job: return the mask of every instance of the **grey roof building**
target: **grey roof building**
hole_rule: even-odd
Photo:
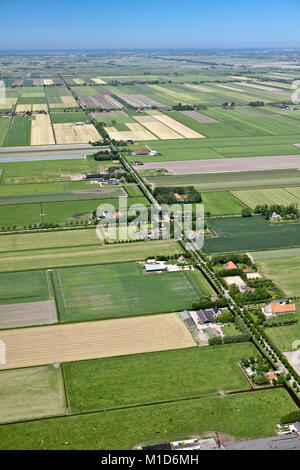
[[[200,309],[200,310],[197,311],[197,315],[198,315],[200,321],[205,324],[206,323],[210,323],[215,322],[214,311],[213,309],[205,310]]]

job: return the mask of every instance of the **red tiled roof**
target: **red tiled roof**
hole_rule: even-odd
[[[271,303],[271,309],[273,314],[282,313],[292,313],[296,312],[296,309],[295,304],[288,304],[282,305],[278,303]]]

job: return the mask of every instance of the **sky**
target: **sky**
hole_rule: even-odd
[[[0,49],[56,49],[147,48],[235,48],[262,47],[287,48],[300,47],[299,21],[300,17],[300,0],[211,0],[114,0],[110,1],[84,0],[0,0]]]

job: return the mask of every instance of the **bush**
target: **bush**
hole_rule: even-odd
[[[211,346],[218,345],[222,344],[222,338],[219,336],[216,336],[209,338],[209,345]]]

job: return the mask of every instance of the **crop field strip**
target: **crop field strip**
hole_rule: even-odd
[[[161,314],[163,315],[146,316],[131,318],[116,319],[39,327],[11,330],[0,330],[0,339],[6,343],[7,364],[0,366],[0,370],[14,369],[24,367],[82,360],[105,357],[117,356],[172,349],[177,349],[195,346],[194,341],[185,325],[176,314]]]
[[[132,262],[138,260],[144,260],[149,257],[164,255],[173,255],[184,251],[177,241],[163,240],[144,242],[135,242],[124,245],[120,244],[112,245],[101,245],[96,241],[92,243],[91,239],[87,237],[87,244],[78,240],[77,245],[74,240],[75,247],[70,244],[72,238],[69,239],[69,243],[65,238],[61,239],[61,232],[54,232],[54,236],[58,234],[58,247],[53,245],[55,242],[55,238],[49,236],[53,233],[42,234],[46,237],[45,245],[49,242],[50,247],[47,246],[35,249],[28,249],[28,240],[24,241],[20,241],[20,248],[18,251],[8,251],[0,253],[1,267],[1,272],[24,271],[32,269],[41,269],[78,266],[119,263],[121,258],[123,262]],[[69,238],[73,231],[67,231],[66,233]],[[29,237],[35,237],[35,234],[30,234]],[[94,230],[90,230],[91,233],[95,234]],[[39,240],[40,246],[44,244]]]

